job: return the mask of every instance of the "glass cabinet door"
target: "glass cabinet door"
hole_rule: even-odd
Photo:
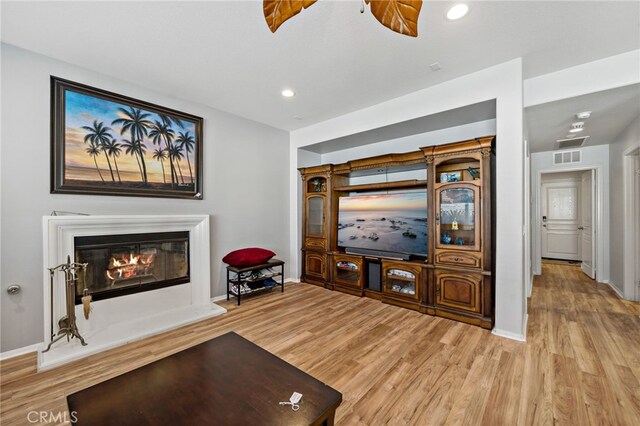
[[[477,211],[478,191],[477,187],[456,185],[438,190],[437,200],[438,204],[436,213],[438,216],[436,221],[438,230],[436,243],[438,247],[455,246],[458,248],[478,248],[479,227]]]
[[[360,270],[359,265],[353,262],[345,260],[337,260],[335,267],[335,281],[352,286],[356,287],[360,287]]]
[[[312,196],[307,199],[307,216],[306,220],[307,224],[307,234],[311,235],[324,236],[324,225],[325,221],[324,212],[324,197],[320,196]]]
[[[385,268],[385,272],[384,279],[385,283],[383,293],[391,294],[414,300],[419,299],[418,290],[418,279],[416,273],[404,269],[396,268],[394,264]]]

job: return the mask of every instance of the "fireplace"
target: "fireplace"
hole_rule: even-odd
[[[111,215],[79,216],[43,216],[43,255],[45,268],[65,263],[69,255],[73,261],[88,263],[93,270],[86,275],[87,290],[93,293],[89,318],[84,317],[83,304],[75,305],[75,315],[78,329],[88,345],[84,347],[77,339],[63,340],[53,345],[50,350],[38,356],[38,369],[47,369],[130,342],[224,313],[225,309],[211,302],[211,272],[209,215]],[[43,342],[49,344],[52,327],[56,334],[60,329],[59,319],[67,314],[64,274],[54,276],[54,292],[51,291],[51,279],[48,269],[43,268]],[[81,272],[78,277],[80,292],[85,288]],[[123,297],[109,297],[117,293]]]
[[[187,283],[190,281],[189,266],[189,231],[182,232],[160,232],[136,234],[80,236],[74,238],[75,262],[88,263],[86,275],[80,274],[76,288],[75,303],[80,304],[85,291],[95,301]]]

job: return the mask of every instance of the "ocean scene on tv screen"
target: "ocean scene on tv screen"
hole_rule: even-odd
[[[405,253],[426,256],[427,252],[427,215],[426,192],[422,191],[379,195],[341,197],[339,203],[338,245],[342,247],[363,248],[399,253]]]

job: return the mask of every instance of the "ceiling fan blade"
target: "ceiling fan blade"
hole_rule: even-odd
[[[292,17],[298,14],[303,8],[307,8],[316,2],[318,0],[263,0],[263,9],[265,18],[268,26],[273,33],[279,28],[279,26]]]
[[[365,0],[367,4],[370,4],[371,11],[374,16],[381,24],[395,32],[413,37],[417,37],[418,33],[418,19],[422,4],[422,0]]]

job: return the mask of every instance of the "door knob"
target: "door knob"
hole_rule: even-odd
[[[580,230],[584,230],[584,227],[582,226],[580,226],[576,229]]]
[[[21,286],[16,284],[13,284],[6,288],[7,293],[11,295],[18,294],[21,290]]]

